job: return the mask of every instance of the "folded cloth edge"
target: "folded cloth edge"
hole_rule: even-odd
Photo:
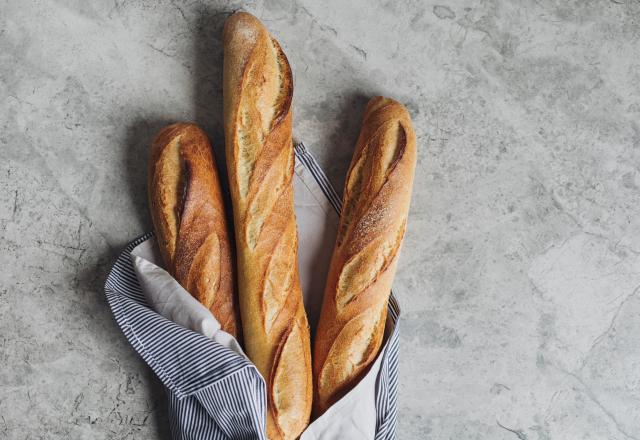
[[[129,322],[129,315],[125,310],[126,306],[125,301],[130,301],[132,307],[149,307],[142,292],[136,300],[127,297],[118,291],[117,287],[119,283],[118,276],[122,271],[124,265],[128,263],[130,272],[134,272],[130,254],[135,247],[154,236],[154,233],[146,233],[131,242],[121,253],[109,274],[105,286],[105,292],[116,321],[133,347],[156,374],[163,384],[173,392],[178,399],[190,396],[224,379],[230,375],[240,373],[244,370],[251,370],[262,382],[264,387],[264,382],[257,369],[250,361],[242,357],[235,352],[198,333],[183,327],[154,312],[157,319],[180,332],[189,332],[212,343],[218,351],[228,351],[234,362],[229,362],[225,365],[220,365],[218,374],[210,374],[209,380],[204,378],[186,386],[181,385],[174,375],[163,366],[166,362],[157,359],[157,355],[147,348],[144,341],[134,330],[133,324]]]

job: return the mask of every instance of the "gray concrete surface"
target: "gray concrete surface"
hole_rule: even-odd
[[[431,1],[268,1],[236,2],[91,0],[41,1],[0,0],[0,354],[0,439],[169,439],[162,389],[116,328],[101,290],[108,269],[125,243],[150,228],[145,200],[145,149],[154,132],[167,121],[194,120],[205,126],[219,148],[221,144],[221,24],[230,11],[244,7],[264,20],[283,45],[295,72],[295,133],[314,152],[336,186],[342,186],[366,98],[383,92],[406,103],[413,115],[419,141],[419,158],[410,221],[395,286],[403,308],[398,439],[640,440],[640,127],[640,3],[634,0],[568,1],[445,0]]]

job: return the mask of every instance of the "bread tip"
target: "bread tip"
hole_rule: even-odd
[[[395,99],[383,96],[373,96],[369,101],[367,105],[367,112],[372,112],[380,108],[387,106],[391,106],[396,107],[401,110],[407,111],[404,105]]]
[[[229,16],[225,22],[223,32],[223,39],[226,40],[232,36],[242,32],[266,30],[266,29],[259,19],[250,13],[242,11],[238,11]]]
[[[234,20],[240,20],[259,21],[254,15],[248,12],[240,10],[235,12],[231,14],[227,20],[227,21]]]
[[[201,135],[205,135],[204,130],[200,127],[194,122],[176,122],[162,128],[155,136],[154,140],[157,140],[171,134],[171,137],[190,131]]]

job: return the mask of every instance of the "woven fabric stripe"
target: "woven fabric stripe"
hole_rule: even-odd
[[[214,386],[207,387],[194,394],[198,400],[207,410],[211,418],[215,420],[220,428],[229,438],[238,439],[256,439],[267,440],[265,433],[266,407],[264,384],[262,381],[256,381],[252,375],[238,374],[233,374],[224,379]]]
[[[229,438],[210,416],[206,409],[199,404],[198,400],[194,397],[188,397],[180,399],[173,394],[170,390],[167,390],[168,401],[169,421],[173,440],[221,440]]]

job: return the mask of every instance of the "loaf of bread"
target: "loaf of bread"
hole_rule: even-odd
[[[387,305],[408,215],[416,157],[415,137],[409,114],[401,104],[388,98],[375,97],[367,104],[361,130],[344,188],[343,205],[338,232],[330,267],[314,345],[314,376],[315,388],[314,413],[318,416],[350,390],[366,372],[380,350],[387,316]]]
[[[187,291],[212,312],[214,316],[220,323],[223,330],[239,338],[240,326],[237,298],[235,294],[234,259],[217,170],[206,134],[194,124],[178,123],[164,128],[154,140],[150,148],[148,178],[148,190],[150,209],[159,248],[166,268]]]
[[[267,419],[267,434],[270,439],[296,439],[308,424],[311,409],[312,389],[310,335],[301,292],[297,260],[297,237],[292,184],[294,165],[291,104],[293,88],[292,75],[287,59],[278,43],[255,17],[246,13],[236,13],[227,20],[224,27],[223,97],[227,163],[233,208],[238,262],[239,297],[246,352],[266,381],[268,402]]]

